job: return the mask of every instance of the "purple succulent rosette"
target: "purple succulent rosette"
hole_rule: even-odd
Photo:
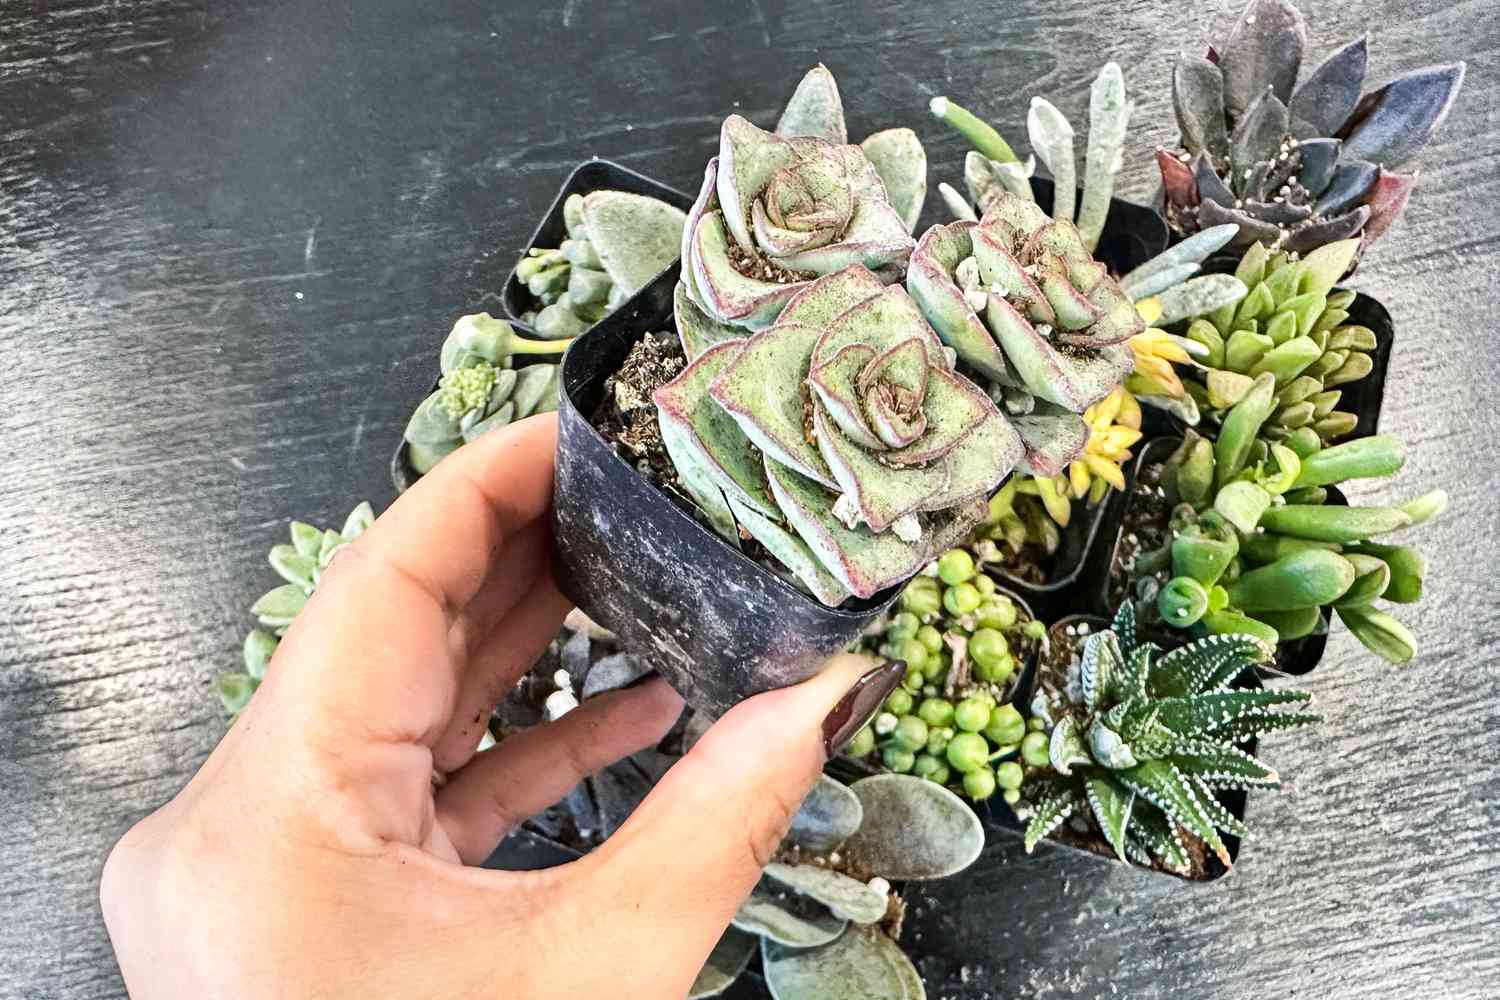
[[[689,213],[682,244],[682,279],[686,297],[709,321],[757,330],[770,325],[788,302],[812,281],[855,264],[865,266],[887,283],[900,282],[915,243],[911,235],[926,191],[926,153],[910,128],[878,132],[859,145],[849,145],[841,101],[833,75],[820,65],[805,75],[774,132],[766,132],[737,114],[722,124],[719,154],[708,163],[699,197]]]
[[[1462,62],[1417,69],[1364,94],[1368,38],[1362,37],[1344,45],[1298,82],[1308,29],[1299,10],[1286,0],[1250,0],[1224,41],[1201,56],[1180,54],[1173,75],[1173,96],[1183,151],[1157,150],[1169,223],[1183,233],[1230,222],[1241,227],[1235,245],[1241,249],[1259,241],[1271,248],[1305,253],[1325,244],[1360,235],[1368,243],[1380,237],[1400,215],[1415,185],[1418,175],[1393,171],[1424,149],[1459,93],[1466,67]]]
[[[820,601],[835,606],[852,594],[867,598],[910,577],[983,518],[989,496],[1024,453],[1019,437],[984,391],[954,369],[954,360],[903,288],[888,285],[860,263],[800,286],[768,328],[711,345],[655,396],[663,439],[682,484],[723,537],[737,545],[742,531],[760,543]]]

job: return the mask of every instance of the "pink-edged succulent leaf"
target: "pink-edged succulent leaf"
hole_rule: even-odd
[[[676,207],[651,197],[617,190],[596,190],[583,197],[582,211],[590,242],[614,285],[630,294],[638,291],[669,266],[679,255],[686,214]]]
[[[1283,103],[1290,99],[1298,74],[1307,38],[1306,24],[1300,12],[1289,0],[1250,0],[1236,21],[1219,53],[1218,64],[1224,76],[1224,99],[1227,110],[1233,115],[1240,115],[1268,88]]]
[[[839,144],[848,143],[848,136],[843,107],[838,88],[832,73],[821,62],[806,73],[789,100],[776,126],[776,134],[785,138],[812,137]]]
[[[881,353],[912,337],[919,337],[926,347],[929,366],[949,368],[941,342],[909,295],[899,286],[889,286],[855,304],[828,323],[815,348],[815,363],[820,363],[850,343],[864,343]]]
[[[824,327],[849,309],[874,295],[881,293],[885,286],[878,277],[866,268],[856,265],[826,276],[801,288],[787,303],[779,317],[783,322],[796,322],[816,327]]]
[[[1418,181],[1419,173],[1403,174],[1388,172],[1382,168],[1368,199],[1371,215],[1364,227],[1363,234],[1366,242],[1372,242],[1380,238],[1399,217]]]
[[[928,419],[928,433],[913,443],[882,455],[880,460],[890,465],[900,467],[930,463],[948,454],[990,415],[997,412],[992,401],[976,386],[961,374],[941,369],[929,369],[924,406]],[[1003,456],[997,454],[992,460],[998,465],[1002,463]]]
[[[817,449],[806,437],[803,386],[809,372],[809,362],[820,331],[800,323],[780,323],[751,337],[731,363],[718,373],[708,390],[714,401],[731,414],[747,438],[767,455],[830,487],[838,485]]]
[[[1062,473],[1072,461],[1080,455],[1087,444],[1090,429],[1080,415],[1054,406],[1039,404],[1030,415],[1009,418],[1024,448],[1024,455],[1016,464],[1016,471],[1042,478],[1051,478]]]
[[[914,232],[922,210],[927,191],[927,159],[925,150],[914,131],[908,128],[892,128],[872,134],[861,143],[860,147],[883,181],[890,204],[902,220],[908,234]]]
[[[1007,360],[1034,395],[1078,412],[1107,395],[1131,372],[1132,364],[1129,348],[1119,344],[1095,349],[1056,346],[1039,332],[1003,297],[991,294],[986,309],[986,321]]]
[[[930,368],[924,339],[913,336],[869,360],[856,379],[856,387],[863,404],[868,423],[878,439],[888,448],[905,448],[921,438],[929,423],[923,409]]]
[[[680,343],[688,362],[696,360],[711,347],[734,340],[742,340],[746,335],[746,330],[718,322],[702,310],[693,300],[688,286],[680,280],[674,289],[674,317]]]
[[[835,425],[857,444],[867,448],[879,450],[887,447],[867,425],[860,392],[856,383],[859,373],[877,357],[877,352],[866,344],[848,344],[827,360],[812,367],[808,377],[808,384],[816,394],[819,402]]]
[[[1335,136],[1340,131],[1359,102],[1366,73],[1368,54],[1368,35],[1364,35],[1332,52],[1297,88],[1288,105],[1293,134],[1300,139]]]
[[[959,358],[987,377],[998,380],[1008,380],[1004,357],[998,345],[970,305],[954,277],[958,264],[974,254],[974,241],[971,234],[977,224],[966,221],[932,227],[923,234],[912,256],[907,276],[907,291],[943,344],[954,350]]]
[[[1186,208],[1197,204],[1199,199],[1197,185],[1190,167],[1164,148],[1158,147],[1155,154],[1162,180],[1164,192],[1168,203],[1179,208]]]
[[[1179,55],[1173,71],[1173,99],[1176,116],[1184,147],[1192,154],[1205,151],[1221,159],[1228,157],[1228,141],[1223,76],[1218,66],[1206,59],[1184,52]]]
[[[711,316],[723,322],[755,329],[767,326],[776,319],[785,303],[802,287],[801,283],[786,284],[749,277],[741,273],[730,260],[730,241],[721,212],[701,216],[686,261],[692,268],[692,290],[696,292],[696,299]]]
[[[863,449],[841,433],[820,407],[815,407],[813,424],[819,450],[860,521],[876,533],[885,533],[897,519],[922,507],[926,500],[947,487],[949,476],[947,464],[941,460],[905,469],[895,469],[882,464],[876,456],[880,453]]]
[[[990,412],[948,453],[949,481],[944,490],[927,499],[924,509],[943,509],[978,498],[988,499],[1026,454],[1021,439],[1015,428],[991,405]]]
[[[1344,157],[1365,160],[1387,166],[1397,166],[1423,149],[1448,113],[1462,85],[1466,66],[1460,62],[1423,68],[1404,75],[1365,96],[1350,116],[1344,131]]]
[[[739,115],[730,115],[721,126],[717,179],[717,196],[729,234],[741,247],[754,248],[751,228],[751,206],[777,174],[796,163],[799,156],[790,141],[763,130]]]
[[[762,461],[734,418],[709,396],[709,386],[736,358],[747,342],[738,340],[712,346],[671,381],[659,387],[653,395],[664,443],[680,477],[698,483],[713,482],[732,498],[771,517],[779,516],[768,492]]]
[[[855,202],[852,213],[838,240],[820,246],[772,257],[776,263],[789,270],[813,272],[820,275],[830,274],[852,265],[860,264],[872,270],[888,266],[905,267],[915,245],[901,218],[890,204],[877,198],[865,197]]]
[[[1044,254],[1037,264],[1039,283],[1056,317],[1055,321],[1059,329],[1071,332],[1087,330],[1103,318],[1103,311],[1090,302],[1087,296],[1076,288],[1068,273],[1066,261],[1049,252]]]
[[[1013,247],[1009,235],[1015,231],[994,216],[987,216],[985,221],[971,231],[972,248],[982,284],[987,286],[999,284],[1011,302],[1033,322],[1055,324],[1057,317],[1046,295],[1013,254]]]
[[[729,507],[739,526],[757,540],[811,592],[822,604],[835,607],[850,596],[849,590],[830,574],[802,539],[776,521],[730,497]]]
[[[847,528],[832,511],[837,497],[792,469],[768,458],[766,469],[774,498],[792,526],[829,573],[854,595],[867,598],[914,575],[932,557],[959,541],[987,514],[988,505],[982,500],[919,517],[920,534],[915,542],[905,542],[892,531],[873,533],[865,527]]]

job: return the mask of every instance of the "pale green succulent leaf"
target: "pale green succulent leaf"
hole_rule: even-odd
[[[288,583],[280,586],[264,594],[252,605],[251,611],[265,626],[272,627],[289,624],[306,603],[308,595],[306,589],[300,585]]]
[[[731,926],[724,933],[714,947],[689,990],[688,1000],[708,1000],[725,992],[740,976],[759,947],[760,938]]]
[[[975,814],[956,794],[933,782],[905,774],[881,774],[858,780],[849,787],[863,806],[863,824],[845,843],[845,849],[860,859],[870,869],[891,880],[926,880],[948,877],[970,866],[977,858],[984,845],[984,830]]]
[[[1076,198],[1077,177],[1073,127],[1066,118],[1052,103],[1041,97],[1033,96],[1027,118],[1028,133],[1032,147],[1039,159],[1047,168],[1055,183],[1054,203],[1052,209],[1053,218],[1073,223]]]
[[[821,62],[806,73],[786,105],[776,127],[776,134],[784,138],[811,137],[838,144],[848,143],[848,136],[842,102],[836,82],[831,72]]]
[[[632,294],[642,288],[677,259],[686,217],[683,211],[656,198],[615,190],[596,190],[584,196],[582,210],[591,245],[612,282]]]
[[[293,545],[300,555],[316,557],[321,541],[321,531],[310,524],[294,520],[290,524],[290,535]]]
[[[927,159],[925,151],[915,132],[908,128],[893,128],[872,134],[861,143],[861,148],[885,184],[891,206],[902,220],[908,234],[914,231],[921,214],[927,191]]]
[[[1029,415],[1011,417],[1010,422],[1020,439],[1024,449],[1024,456],[1017,464],[1017,471],[1042,478],[1051,478],[1061,473],[1086,447],[1090,431],[1087,423],[1076,413],[1049,404],[1050,408],[1039,407]]]
[[[1123,75],[1117,63],[1109,62],[1104,65],[1090,89],[1090,122],[1086,158],[1083,200],[1078,213],[1078,227],[1088,248],[1091,252],[1098,244],[1109,209],[1113,192],[1114,176],[1121,168],[1125,134],[1134,105],[1126,99]]]
[[[835,916],[820,904],[810,901],[779,899],[762,888],[758,888],[740,907],[731,920],[732,926],[742,931],[797,949],[815,948],[835,940],[848,929],[848,922]]]
[[[814,864],[792,865],[774,862],[765,867],[764,876],[772,881],[823,904],[835,916],[858,925],[873,924],[883,919],[888,907],[887,890],[874,887],[833,870]]]
[[[1191,278],[1160,293],[1159,298],[1162,311],[1155,324],[1163,327],[1240,302],[1248,293],[1247,285],[1234,275],[1220,274],[1208,274]]]
[[[312,587],[317,564],[317,558],[303,555],[292,545],[282,544],[273,546],[268,555],[270,565],[286,582],[305,587]]]
[[[863,819],[863,808],[859,797],[842,783],[821,773],[791,821],[785,841],[813,854],[825,854],[837,849],[858,829]]]
[[[243,644],[242,657],[246,674],[256,681],[263,679],[270,661],[278,645],[277,639],[266,631],[259,629],[252,629],[246,636]]]
[[[722,322],[759,329],[773,322],[783,306],[799,289],[798,284],[785,284],[748,277],[735,268],[729,257],[731,246],[722,213],[711,213],[701,217],[692,236],[690,255],[684,267],[691,267],[691,288],[696,293],[698,302],[709,315]]]
[[[222,673],[214,678],[215,689],[226,712],[232,715],[236,715],[247,707],[256,689],[257,683],[250,675],[243,673]]]
[[[762,942],[762,958],[767,988],[775,1000],[926,1000],[920,977],[900,947],[877,928],[851,928],[834,943],[815,950],[801,951],[784,947],[768,940]]]
[[[686,358],[690,364],[711,347],[734,340],[744,339],[745,330],[720,322],[707,314],[694,302],[688,286],[680,280],[674,289],[674,310],[675,326]]]
[[[850,596],[850,590],[824,568],[823,564],[808,545],[796,534],[772,519],[732,497],[727,497],[731,513],[737,524],[764,546],[776,560],[792,572],[803,585],[819,600],[827,606],[837,606]]]

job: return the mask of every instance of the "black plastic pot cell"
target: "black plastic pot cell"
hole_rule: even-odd
[[[605,380],[619,369],[631,348],[648,333],[672,328],[672,292],[679,272],[675,265],[585,334],[568,350],[563,363],[554,505],[554,530],[563,592],[595,621],[619,635],[625,649],[648,659],[693,706],[718,715],[746,697],[799,682],[817,672],[826,657],[843,649],[895,600],[901,588],[895,586],[867,600],[851,599],[838,608],[827,607],[731,546],[643,477],[605,441],[589,420],[602,399]]]
[[[1355,414],[1358,419],[1357,428],[1342,441],[1368,437],[1377,434],[1386,380],[1394,343],[1394,324],[1390,313],[1380,301],[1360,291],[1350,308],[1348,323],[1366,326],[1375,334],[1376,347],[1370,356],[1373,363],[1372,371],[1365,378],[1339,387],[1342,395],[1337,409]]]
[[[567,236],[563,206],[569,196],[599,190],[616,190],[653,197],[687,212],[695,201],[692,196],[609,160],[591,159],[580,164],[567,177],[550,207],[531,236],[526,248],[559,246]],[[515,267],[521,258],[517,254],[502,288],[502,305],[510,319],[515,321],[538,304],[524,283],[516,276]]]

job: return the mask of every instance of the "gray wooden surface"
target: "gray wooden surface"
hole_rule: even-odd
[[[96,908],[96,881],[106,849],[129,824],[173,794],[214,745],[223,725],[208,678],[235,662],[249,602],[273,582],[262,556],[290,516],[334,522],[359,498],[389,501],[384,465],[454,315],[478,299],[485,255],[513,256],[568,168],[591,153],[612,157],[684,188],[695,185],[721,117],[734,109],[768,124],[804,68],[821,58],[840,76],[854,133],[911,123],[929,144],[933,180],[958,179],[961,145],[925,116],[928,97],[949,92],[1020,138],[1027,100],[1040,91],[1077,117],[1101,60],[1120,60],[1138,107],[1123,192],[1149,196],[1152,146],[1171,139],[1167,67],[1179,46],[1196,46],[1220,7],[1167,0],[879,3],[556,3],[139,0],[37,1],[0,7],[0,549],[0,996],[88,1000],[124,994]],[[1420,191],[1400,227],[1369,259],[1356,282],[1395,313],[1398,336],[1383,425],[1413,445],[1407,473],[1383,498],[1445,484],[1453,510],[1421,536],[1433,557],[1432,596],[1407,617],[1424,644],[1417,663],[1393,671],[1340,633],[1310,685],[1330,719],[1317,733],[1268,739],[1265,753],[1290,780],[1286,791],[1251,798],[1252,840],[1232,877],[1208,888],[997,846],[981,872],[929,891],[911,931],[933,997],[1493,997],[1500,994],[1500,868],[1495,861],[1500,630],[1492,583],[1500,557],[1494,412],[1500,387],[1495,331],[1500,185],[1500,7],[1491,0],[1307,2],[1317,56],[1369,27],[1374,78],[1452,57],[1471,61],[1460,104],[1426,155]]]

